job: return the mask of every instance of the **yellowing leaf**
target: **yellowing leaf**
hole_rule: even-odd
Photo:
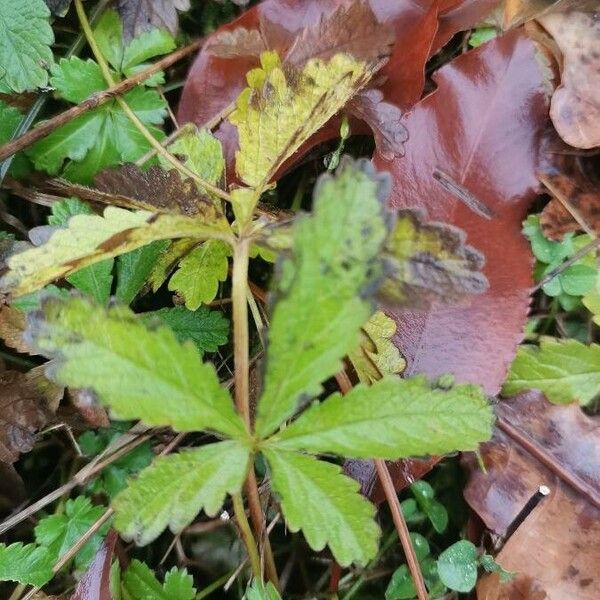
[[[363,326],[361,330],[361,344],[359,348],[350,353],[348,357],[352,363],[360,381],[364,383],[371,383],[380,379],[385,375],[399,374],[405,369],[406,363],[392,340],[396,330],[396,323],[382,311],[377,311]]]
[[[144,211],[131,212],[120,208],[108,207],[102,215],[75,215],[69,222],[68,228],[56,231],[47,243],[10,257],[7,262],[10,270],[0,279],[0,290],[10,292],[16,297],[37,290],[50,282],[70,274],[86,266],[133,250],[156,240],[189,237],[201,239],[226,237],[222,222],[205,222],[201,219],[172,215],[157,215]]]
[[[323,125],[349,101],[355,93],[366,85],[375,71],[373,65],[357,61],[347,54],[337,54],[327,61],[317,59],[309,60],[300,72],[287,65],[283,66],[276,52],[266,52],[261,55],[261,67],[252,70],[247,74],[248,87],[239,95],[234,112],[229,117],[230,122],[237,126],[240,150],[236,152],[236,166],[239,177],[249,186],[260,187],[267,184],[277,169],[316,131]]]
[[[172,143],[167,148],[173,154],[182,158],[184,166],[197,174],[204,180],[212,184],[216,184],[222,176],[225,164],[221,142],[208,131],[204,130],[199,131],[192,125],[191,130],[183,133]],[[159,156],[159,161],[165,169],[169,169],[173,166],[166,161],[163,157]]]
[[[392,274],[384,283],[380,291],[382,296],[397,305],[408,307],[425,308],[430,301],[454,302],[469,294],[481,293],[488,288],[487,278],[480,271],[484,263],[484,258],[476,249],[465,244],[465,235],[463,231],[449,224],[432,222],[424,223],[419,213],[411,210],[401,210],[398,215],[396,226],[387,240],[385,250]]]
[[[587,309],[593,314],[593,322],[600,326],[600,277],[599,275],[595,288],[590,291],[582,300]]]

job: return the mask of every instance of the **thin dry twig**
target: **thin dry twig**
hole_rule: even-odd
[[[394,523],[399,535],[407,562],[411,574],[413,579],[419,600],[427,600],[428,596],[420,566],[410,538],[409,531],[403,515],[390,473],[384,460],[375,460],[375,466],[385,494],[392,516]]]
[[[404,518],[391,476],[384,460],[375,460],[374,463],[392,515],[393,520],[401,542],[410,572],[413,578],[417,594],[419,600],[427,600],[428,596],[420,566],[413,547],[406,522]],[[347,393],[352,389],[352,384],[346,372],[343,371],[336,374],[336,381],[343,395]]]
[[[14,515],[8,518],[0,524],[0,535],[7,531],[76,487],[83,485],[109,465],[128,452],[151,437],[152,433],[141,425],[136,425],[128,432],[122,435],[107,447],[104,452],[77,472],[70,481]]]

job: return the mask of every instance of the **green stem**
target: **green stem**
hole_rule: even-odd
[[[242,416],[249,432],[252,431],[249,401],[249,333],[248,328],[247,279],[249,260],[249,240],[241,238],[237,240],[234,250],[232,280],[233,323],[234,327],[235,402],[238,410]]]
[[[257,546],[244,509],[242,498],[240,494],[235,494],[233,497],[233,507],[240,533],[247,549],[254,577],[261,579],[261,574],[260,559]]]
[[[234,332],[234,365],[235,401],[237,409],[244,419],[248,432],[252,433],[252,424],[250,412],[249,391],[249,338],[247,293],[248,295],[248,273],[250,241],[241,234],[234,247],[232,282],[233,326]],[[278,579],[272,551],[268,537],[265,531],[264,517],[262,509],[252,460],[251,462],[245,486],[252,523],[257,539],[262,540],[265,557],[265,565],[267,577],[277,586]]]
[[[226,192],[204,180],[177,160],[174,156],[165,149],[161,144],[151,133],[122,97],[118,96],[115,99],[123,111],[138,130],[148,142],[155,150],[161,156],[175,168],[183,174],[195,181],[208,192],[224,200],[231,201],[230,195]],[[109,87],[114,86],[115,82],[110,71],[110,68],[97,43],[83,7],[81,0],[75,0],[76,11],[83,31],[87,41],[98,64],[105,80]]]
[[[197,593],[194,600],[202,600],[210,595],[223,585],[225,585],[235,572],[235,569],[225,574]]]

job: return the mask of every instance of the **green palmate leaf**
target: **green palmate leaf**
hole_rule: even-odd
[[[189,169],[197,174],[204,180],[215,185],[223,175],[225,164],[222,147],[219,140],[206,130],[198,130],[192,125],[188,125],[186,131],[177,138],[173,143],[168,146],[168,150],[173,154],[182,157],[183,164]],[[159,161],[165,169],[173,167],[160,156]]]
[[[208,352],[215,352],[219,346],[228,342],[229,322],[220,311],[212,311],[205,307],[201,307],[196,311],[191,311],[183,307],[174,308],[164,308],[156,311],[145,313],[142,316],[147,323],[151,323],[153,319],[158,319],[163,323],[171,328],[180,341],[191,339],[201,353]]]
[[[126,47],[123,42],[123,29],[121,21],[117,13],[109,9],[104,12],[97,25],[94,32],[96,40],[103,55],[117,71],[129,76],[134,68],[151,58],[170,52],[175,48],[175,42],[173,36],[163,29],[153,29],[143,32],[132,40]]]
[[[349,358],[361,382],[366,383],[371,383],[380,379],[386,375],[400,374],[405,368],[407,364],[392,340],[396,330],[396,322],[381,311],[376,311],[361,329],[361,346],[348,354]]]
[[[202,509],[210,516],[214,516],[222,506],[226,494],[238,493],[244,481],[249,463],[249,449],[238,441],[224,441],[190,450],[185,450],[173,455],[159,458],[139,475],[113,502],[115,513],[115,525],[125,539],[135,540],[140,546],[151,542],[168,526],[174,534],[186,527]]]
[[[30,317],[29,335],[41,353],[53,358],[50,375],[54,379],[74,388],[90,388],[97,392],[101,400],[112,408],[118,419],[141,419],[149,425],[168,425],[179,431],[195,431],[210,429],[231,436],[242,436],[244,431],[243,423],[235,411],[229,394],[219,383],[214,367],[201,361],[198,351],[192,343],[181,344],[170,329],[163,326],[151,331],[128,309],[124,307],[101,308],[83,298],[73,297],[66,301],[50,297],[42,303],[42,310]]]
[[[261,55],[261,67],[252,70],[247,74],[248,87],[239,95],[235,110],[229,117],[230,122],[237,126],[240,148],[236,153],[236,169],[241,179],[253,188],[267,183],[280,165],[290,156],[315,132],[346,104],[355,93],[367,84],[374,71],[372,65],[357,61],[347,54],[334,55],[329,61],[314,59],[308,61],[301,72],[288,73],[275,52],[266,52]]]
[[[438,559],[437,564],[438,573],[441,580],[447,587],[453,590],[464,593],[470,592],[475,586],[477,579],[477,549],[471,542],[464,540],[457,542],[441,553]]]
[[[168,288],[182,297],[185,302],[185,306],[190,310],[195,310],[203,304],[211,302],[217,295],[219,283],[227,278],[229,265],[228,258],[232,252],[229,245],[219,240],[209,240],[191,251],[180,263],[178,269],[170,279]]]
[[[160,584],[153,572],[146,564],[134,559],[122,577],[122,588],[123,600],[194,600],[196,591],[193,585],[193,579],[185,569],[181,570],[174,567],[166,574],[164,584]]]
[[[375,175],[368,161],[344,162],[335,177],[324,176],[316,188],[313,215],[301,217],[295,222],[293,256],[282,263],[278,290],[282,298],[276,305],[271,323],[264,390],[258,409],[257,432],[264,437],[278,427],[281,422],[293,414],[301,399],[319,394],[322,382],[340,369],[342,357],[359,345],[359,328],[371,316],[371,307],[364,297],[381,277],[381,264],[378,257],[388,231],[384,202],[387,194],[386,175]]]
[[[35,537],[38,544],[48,549],[52,558],[52,562],[56,562],[60,558],[76,543],[103,514],[107,508],[100,506],[93,506],[88,498],[81,496],[66,502],[64,513],[47,516],[41,520],[35,528]],[[78,568],[83,569],[89,564],[100,546],[105,532],[110,528],[107,522],[102,530],[94,535],[79,551],[76,556],[75,563]]]
[[[48,21],[50,12],[43,0],[1,0],[0,5],[0,86],[16,92],[21,92],[46,85],[48,81],[47,68],[53,63],[53,56],[50,47],[54,40],[52,29]]]
[[[31,544],[14,543],[8,546],[4,544],[0,544],[0,581],[13,581],[28,585],[43,586],[53,577],[53,562],[51,554],[47,549]]]
[[[114,263],[114,259],[108,259],[89,266],[80,270],[67,278],[67,281],[81,291],[91,296],[102,305],[108,301],[112,286],[112,272]],[[80,214],[95,214],[88,206],[76,198],[72,198],[53,203],[52,212],[48,219],[48,224],[67,228],[70,217]]]
[[[125,304],[130,304],[141,290],[151,274],[157,261],[170,243],[166,240],[159,240],[118,257],[117,262],[117,285],[115,295],[118,300]]]
[[[223,237],[223,223],[214,212],[208,210],[204,220],[166,214],[158,215],[144,211],[131,212],[120,208],[107,207],[103,215],[77,215],[69,220],[68,228],[56,231],[47,243],[13,256],[7,260],[9,271],[0,280],[0,290],[9,291],[15,296],[26,294],[42,287],[51,281],[67,276],[84,267],[133,250],[156,240],[184,237],[208,238]]]
[[[288,450],[305,450],[315,453],[334,453],[345,457],[393,459],[430,454],[440,454],[456,450],[474,450],[480,442],[490,439],[493,419],[493,412],[481,389],[472,385],[460,385],[449,390],[433,388],[424,376],[418,376],[408,379],[387,377],[369,386],[360,384],[345,395],[335,394],[320,403],[316,403],[304,412],[297,420],[267,442]]]
[[[484,292],[488,286],[487,278],[480,272],[484,262],[483,256],[473,248],[465,244],[465,233],[449,224],[423,222],[420,214],[410,210],[403,210],[398,213],[396,226],[386,242],[385,255],[392,274],[383,284],[380,292],[384,298],[390,300],[396,305],[423,308],[429,301],[436,300],[446,302],[453,302],[468,294]]]
[[[503,387],[503,393],[512,394],[528,389],[538,389],[544,392],[549,400],[558,404],[577,402],[585,406],[600,394],[600,345],[594,344],[587,346],[575,340],[556,340],[549,338],[541,340],[539,349],[531,346],[521,346],[514,361],[511,366],[507,380]]]
[[[80,103],[94,93],[104,90],[107,86],[99,66],[96,62],[90,59],[84,60],[74,56],[68,59],[61,58],[59,62],[54,65],[52,69],[52,84],[59,92],[62,98],[73,103]]]
[[[29,148],[27,152],[37,169],[46,171],[50,174],[57,174],[66,158],[81,162],[93,145],[98,144],[101,132],[104,128],[104,114],[97,111],[91,111],[81,115],[53,132]]]
[[[94,29],[94,36],[102,54],[115,70],[120,71],[122,67],[124,46],[122,36],[122,23],[117,13],[111,9],[104,11]]]
[[[94,175],[102,169],[122,161],[134,161],[150,148],[149,143],[122,110],[116,100],[107,103],[80,116],[59,128],[29,148],[28,153],[37,168],[52,174],[57,174],[67,159],[74,161],[67,164],[65,175],[70,179],[84,183],[90,183]],[[93,93],[106,88],[99,66],[91,60],[83,61],[76,57],[62,60],[53,68],[51,82],[60,96],[72,102],[79,102]],[[162,131],[152,126],[162,123],[166,115],[166,104],[155,91],[139,86],[122,97],[158,140],[165,136]]]
[[[339,565],[346,566],[353,562],[364,565],[376,555],[380,530],[374,519],[375,507],[358,493],[359,484],[354,480],[342,474],[339,466],[319,460],[310,456],[281,450],[269,449],[263,452],[271,469],[271,480],[273,489],[280,499],[282,511],[289,529],[294,532],[301,529],[308,543],[314,550],[321,551],[328,544]]]
[[[523,232],[529,238],[533,252],[538,262],[535,269],[536,280],[541,280],[547,275],[559,267],[563,262],[589,243],[592,239],[587,235],[580,235],[576,236],[572,233],[567,233],[561,241],[552,241],[544,237],[539,220],[539,215],[530,215],[524,223]],[[542,288],[545,294],[551,297],[556,297],[565,310],[573,310],[580,305],[579,297],[590,292],[598,282],[598,274],[595,253],[590,252],[573,264],[561,270],[559,274],[551,278]]]

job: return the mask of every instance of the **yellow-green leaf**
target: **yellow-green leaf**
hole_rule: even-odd
[[[325,462],[308,455],[270,448],[264,454],[271,469],[271,479],[273,490],[279,498],[287,527],[293,532],[301,529],[310,547],[319,552],[328,544],[339,565],[346,566],[353,562],[365,565],[377,552],[380,529],[374,520],[375,508],[359,491],[359,483],[342,473],[338,465]]]
[[[227,278],[228,270],[228,258],[231,253],[230,246],[221,240],[209,240],[191,251],[180,263],[178,269],[171,278],[169,282],[169,290],[177,292],[185,301],[185,306],[190,310],[197,310],[201,304],[206,304],[212,301],[217,295],[219,283]]]
[[[406,368],[406,362],[392,340],[396,330],[396,323],[382,311],[378,311],[361,327],[361,343],[360,347],[349,353],[348,357],[351,362],[361,382],[366,383],[372,383],[387,375],[399,374]]]
[[[503,387],[503,393],[512,394],[529,389],[538,389],[545,393],[548,399],[557,404],[577,402],[585,406],[600,394],[600,345],[594,344],[587,346],[575,340],[561,340],[548,338],[541,340],[539,348],[527,345],[519,347],[517,356],[511,366],[507,380]]]
[[[152,541],[168,526],[173,533],[178,533],[194,519],[201,509],[213,517],[221,507],[227,493],[232,494],[240,491],[247,471],[249,460],[249,449],[237,441],[224,441],[194,449],[182,451],[174,455],[157,458],[153,464],[147,468],[116,497],[113,504],[116,513],[115,526],[126,540],[135,540],[137,544],[143,545]]]
[[[389,231],[390,216],[385,206],[389,181],[386,174],[376,174],[368,161],[343,160],[335,176],[324,175],[316,187],[313,213],[309,216],[304,215],[295,220],[292,256],[280,264],[277,293],[282,297],[276,304],[271,322],[263,393],[259,401],[256,430],[263,437],[271,433],[298,408],[299,403],[320,394],[322,382],[336,373],[342,366],[342,358],[359,345],[359,329],[373,312],[367,297],[374,292],[383,275],[381,250]]]
[[[72,388],[89,388],[95,391],[101,401],[111,407],[117,419],[141,419],[149,426],[169,426],[180,431],[198,431],[209,429],[233,437],[243,437],[245,430],[241,417],[236,413],[229,393],[220,383],[213,364],[202,362],[198,347],[191,341],[180,343],[171,328],[161,325],[151,329],[129,309],[123,306],[101,307],[82,297],[73,296],[65,300],[50,296],[43,300],[41,310],[30,314],[28,335],[40,353],[53,359],[46,370],[52,379]]]
[[[487,277],[480,271],[484,263],[484,257],[474,248],[465,243],[465,235],[463,231],[447,223],[424,222],[421,215],[413,210],[403,210],[398,213],[397,223],[386,243],[385,252],[391,274],[381,287],[380,294],[397,306],[424,308],[433,300],[444,302],[454,302],[469,294],[483,293],[488,287]]]
[[[236,168],[239,176],[248,186],[261,187],[267,183],[278,168],[289,157],[315,132],[346,104],[356,92],[365,86],[373,74],[374,68],[372,64],[358,61],[346,54],[337,54],[327,61],[312,58],[299,72],[289,65],[282,65],[276,52],[266,52],[261,55],[261,67],[252,70],[247,74],[248,87],[239,95],[234,112],[229,117],[230,122],[237,126],[240,150],[236,152]]]
[[[9,270],[0,280],[0,290],[19,296],[32,292],[55,280],[66,276],[86,266],[133,250],[156,240],[189,237],[200,239],[217,238],[227,238],[222,221],[206,222],[201,218],[192,218],[174,215],[158,215],[144,211],[131,212],[120,208],[107,207],[103,215],[77,215],[70,219],[68,228],[56,231],[47,243],[10,257],[7,262]]]

